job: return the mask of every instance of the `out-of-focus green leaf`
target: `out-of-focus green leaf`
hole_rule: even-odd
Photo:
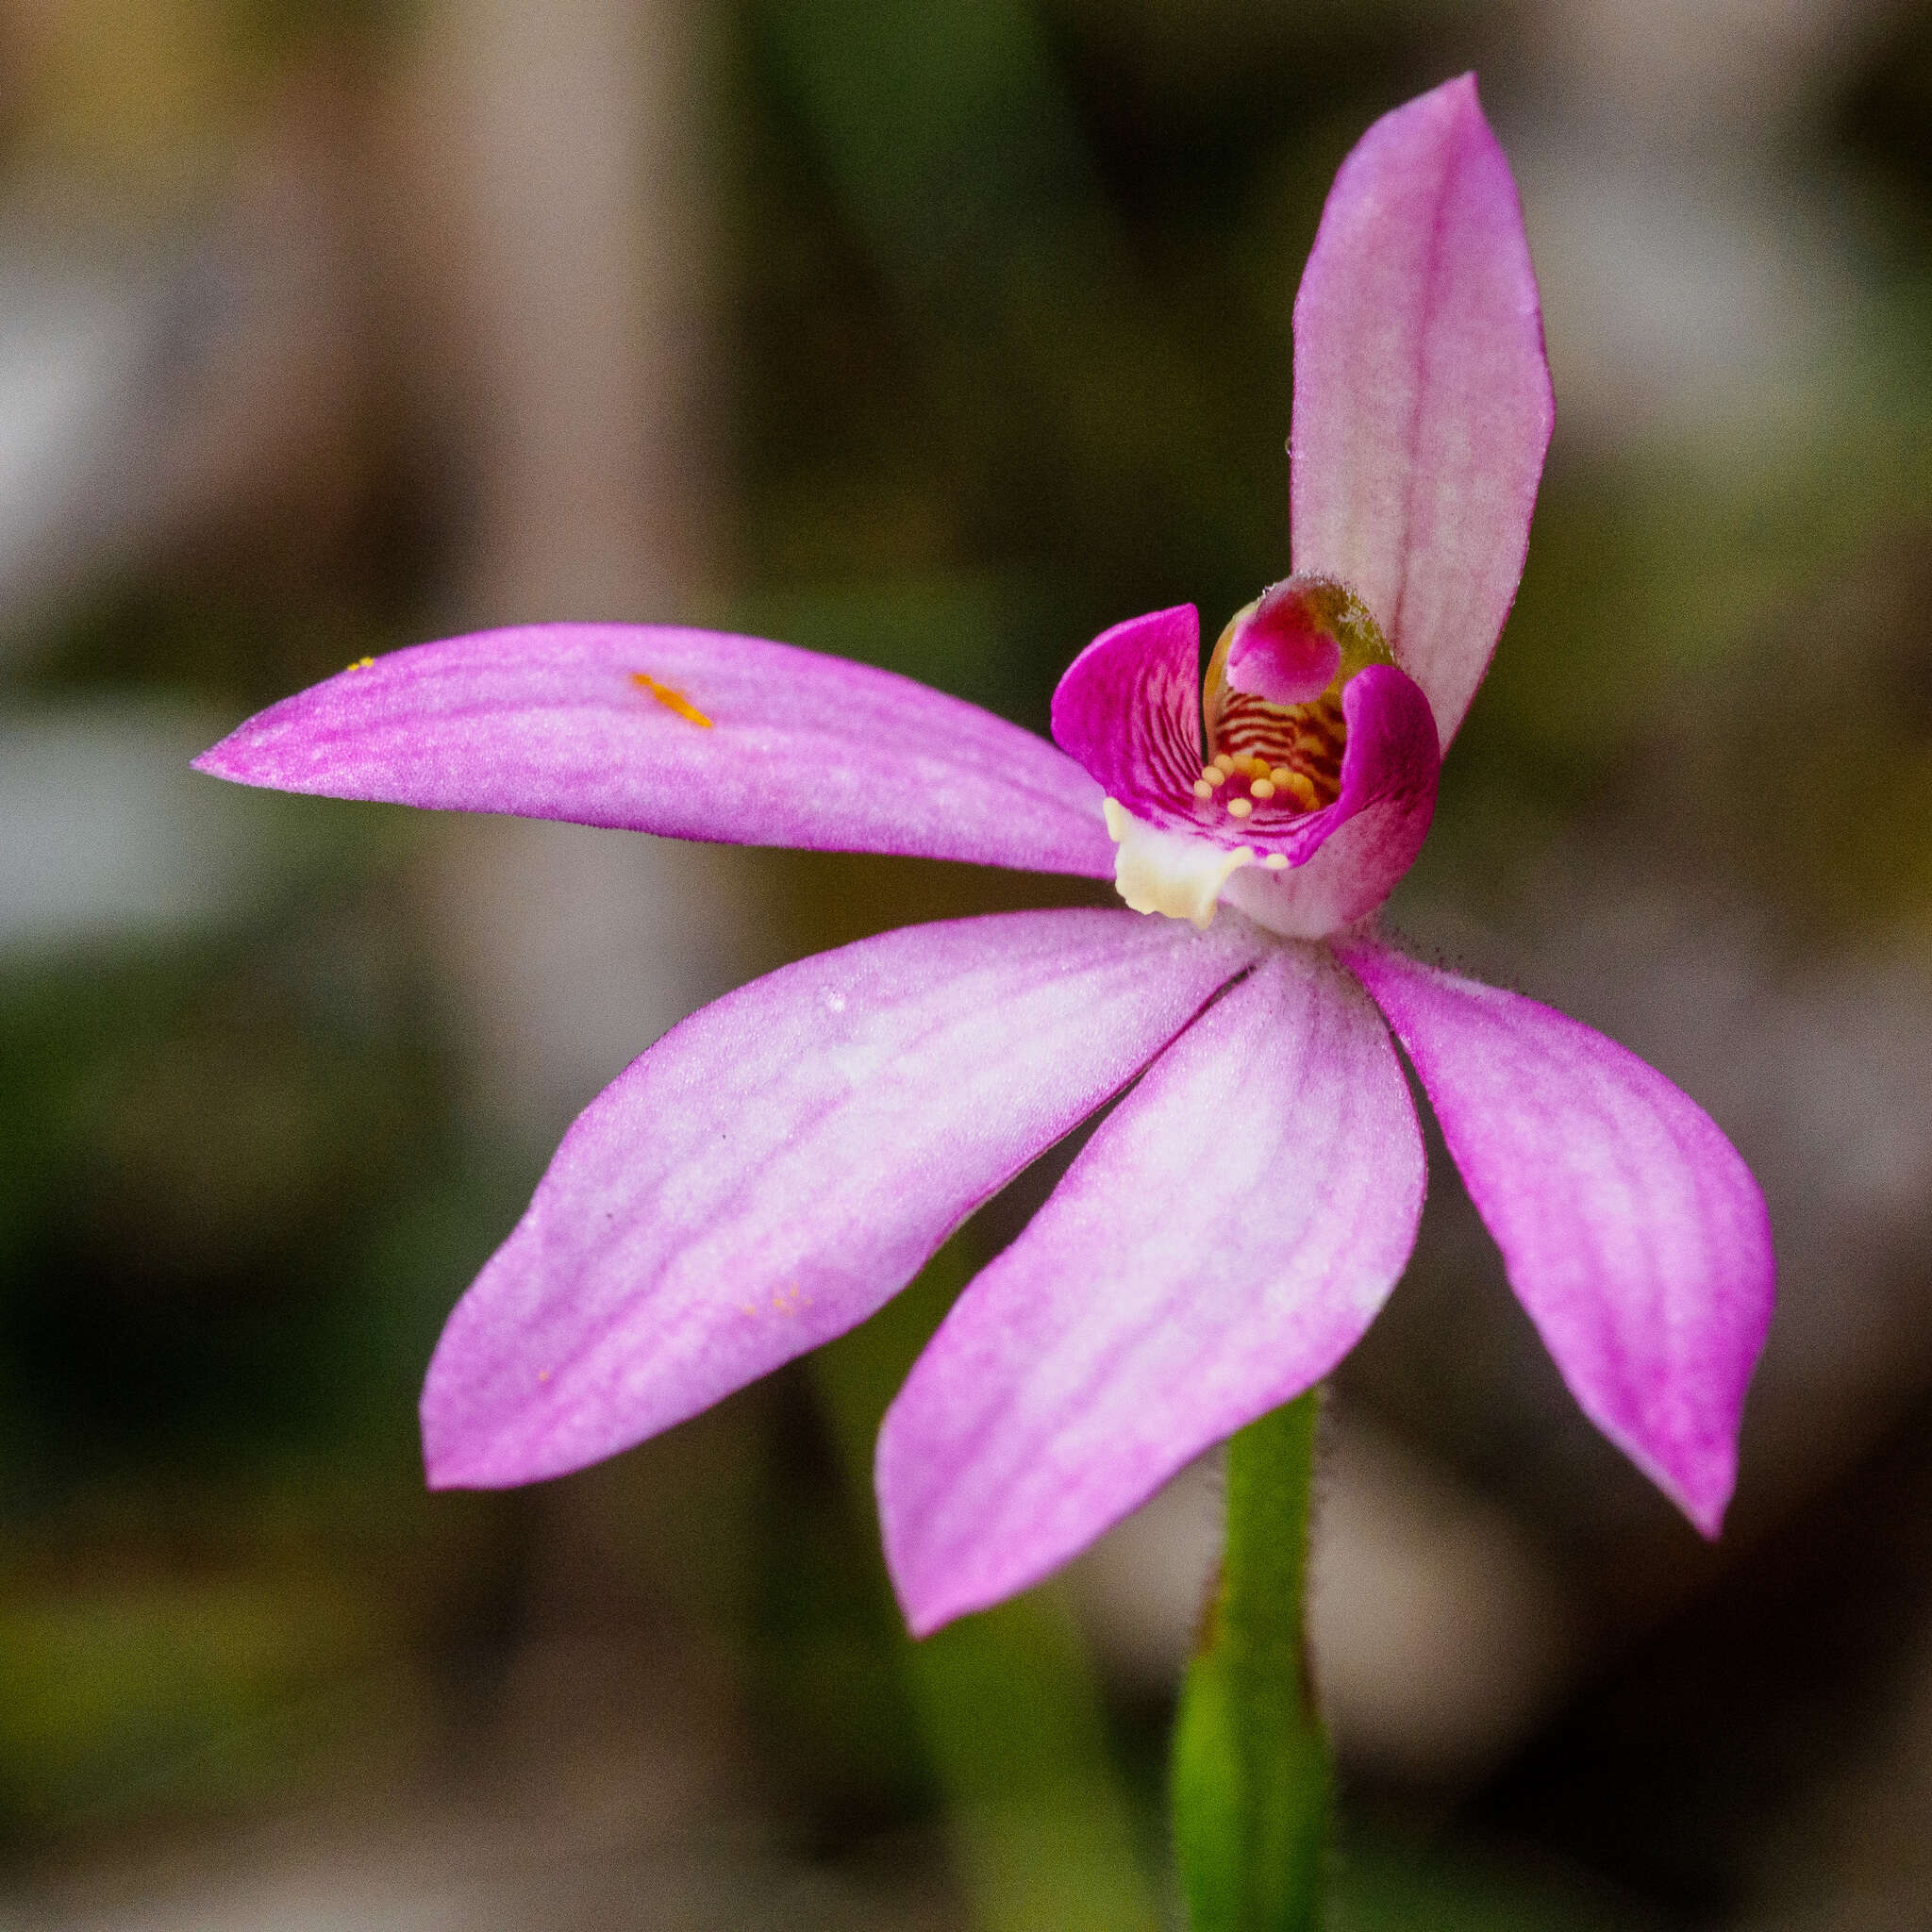
[[[829,0],[810,7],[768,0],[758,12],[762,36],[841,193],[892,272],[921,289],[958,268],[974,277],[1090,196],[1092,187],[1075,125],[1054,75],[1039,20],[1025,0]]]

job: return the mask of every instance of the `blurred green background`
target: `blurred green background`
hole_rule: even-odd
[[[1932,1911],[1932,67],[1924,0],[11,0],[0,9],[0,1924],[23,1927],[1119,1927],[1175,1923],[1159,1792],[1171,1694],[1215,1548],[1215,1472],[1193,1470],[1051,1588],[915,1649],[891,1610],[867,1491],[871,1428],[951,1292],[1024,1222],[1052,1175],[1024,1176],[866,1330],[610,1465],[525,1493],[426,1497],[415,1456],[414,1394],[443,1314],[517,1214],[572,1113],[682,1012],[782,959],[907,921],[1075,897],[1084,887],[906,862],[675,847],[627,835],[281,798],[200,780],[185,761],[249,711],[367,653],[469,626],[558,616],[724,623],[904,670],[1037,727],[1064,662],[1108,623],[1188,599],[1213,629],[1285,568],[1291,297],[1334,166],[1374,115],[1472,65],[1517,173],[1543,288],[1559,421],[1517,612],[1445,774],[1435,836],[1390,917],[1415,945],[1613,1031],[1716,1113],[1766,1183],[1783,1266],[1781,1312],[1752,1403],[1732,1529],[1707,1550],[1572,1411],[1439,1147],[1417,1263],[1335,1392],[1317,1542],[1314,1635],[1343,1769],[1339,1928],[1903,1927]]]

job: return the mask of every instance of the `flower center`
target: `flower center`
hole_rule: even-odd
[[[1281,581],[1233,617],[1218,640],[1203,681],[1202,702],[1208,758],[1192,788],[1197,800],[1217,802],[1231,819],[1245,822],[1260,808],[1264,821],[1319,810],[1339,797],[1345,736],[1341,691],[1368,663],[1395,661],[1370,613],[1356,593],[1331,579],[1300,575]]]
[[[1328,827],[1308,821],[1340,798],[1347,732],[1341,694],[1351,678],[1371,664],[1394,664],[1392,655],[1361,599],[1338,581],[1305,575],[1276,583],[1230,621],[1212,652],[1200,691],[1208,760],[1198,765],[1197,741],[1182,746],[1176,727],[1193,737],[1179,708],[1150,707],[1149,717],[1160,721],[1160,741],[1147,762],[1152,782],[1104,800],[1107,827],[1116,845],[1115,887],[1132,909],[1209,924],[1224,885],[1245,865],[1279,874],[1311,855]]]

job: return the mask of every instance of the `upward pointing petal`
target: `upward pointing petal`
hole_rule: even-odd
[[[554,624],[484,633],[408,649],[341,674],[259,713],[195,762],[201,770],[240,782],[337,796],[551,818],[728,842],[906,854],[1104,877],[1113,869],[1096,786],[1075,764],[1039,738],[974,707],[889,673],[762,640],[673,627]]]
[[[1534,500],[1554,416],[1538,294],[1513,178],[1480,108],[1473,75],[1462,76],[1385,116],[1358,142],[1335,178],[1295,304],[1291,494],[1293,568],[1342,579],[1366,601],[1403,667],[1428,693],[1445,752],[1481,679],[1521,577]]]
[[[863,1319],[904,1284],[964,1215],[1132,1076],[1263,943],[1251,926],[1230,922],[1213,935],[1113,909],[1011,914],[901,930],[795,964],[726,997],[674,1028],[592,1102],[565,1137],[526,1214],[455,1310],[433,1357],[422,1404],[430,1478],[439,1487],[496,1487],[578,1469],[663,1429]]]
[[[1342,949],[1409,1053],[1475,1205],[1502,1250],[1509,1279],[1584,1412],[1709,1536],[1716,1536],[1735,1482],[1737,1435],[1744,1394],[1772,1315],[1774,1266],[1764,1200],[1743,1161],[1711,1120],[1668,1080],[1615,1042],[1534,1001],[1419,964],[1379,945]]]

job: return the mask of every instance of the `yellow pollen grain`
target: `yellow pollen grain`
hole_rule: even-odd
[[[1305,774],[1298,772],[1290,772],[1287,781],[1287,788],[1304,808],[1312,808],[1317,802],[1317,793],[1314,785]]]
[[[1285,854],[1277,852],[1269,854],[1263,861],[1264,867],[1269,870],[1277,872],[1287,868],[1289,861]]]
[[[1204,768],[1198,784],[1206,784],[1210,791],[1224,783],[1226,775],[1219,765],[1210,763]]]
[[[372,657],[364,656],[349,664],[346,669],[352,672],[371,668],[375,661]]]
[[[683,693],[658,681],[647,673],[635,672],[631,674],[631,682],[647,692],[661,706],[702,728],[713,728],[713,722],[688,700]]]
[[[1252,781],[1251,790],[1253,797],[1257,800],[1265,800],[1274,796],[1276,787],[1268,777],[1257,777]]]
[[[1288,785],[1293,774],[1291,767],[1276,766],[1271,769],[1269,775],[1273,783],[1278,788]]]
[[[1224,779],[1232,774],[1236,761],[1230,754],[1223,752],[1217,754],[1209,768],[1220,772]]]
[[[1206,777],[1194,781],[1192,789],[1196,796],[1204,800],[1210,798],[1214,788]]]
[[[1237,796],[1227,801],[1226,808],[1231,815],[1241,819],[1246,818],[1254,809],[1251,800]]]

